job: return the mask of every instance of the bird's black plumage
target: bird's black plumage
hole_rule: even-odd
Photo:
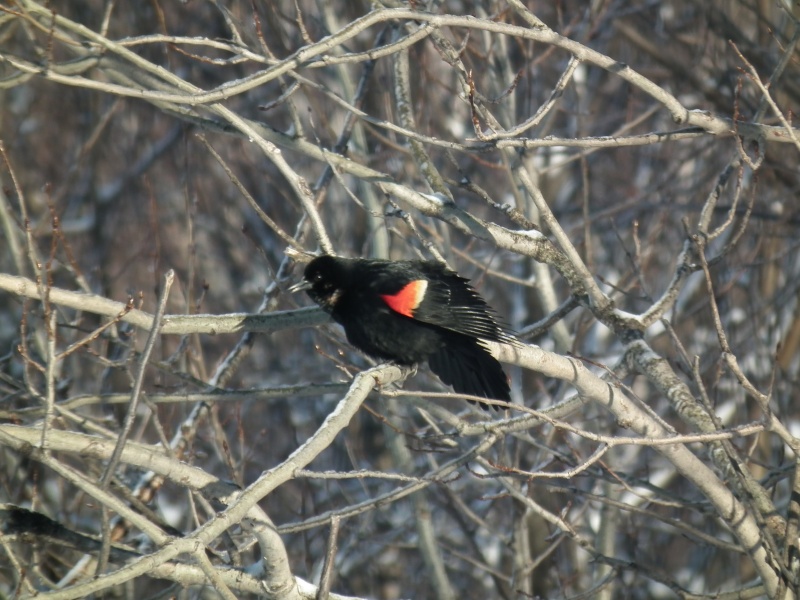
[[[469,281],[438,263],[427,261],[385,261],[321,256],[311,261],[305,269],[304,281],[294,289],[306,289],[310,297],[343,326],[349,342],[369,355],[408,366],[425,361],[444,383],[451,385],[456,392],[504,401],[511,400],[508,379],[500,364],[490,353],[481,340],[516,343],[515,338],[499,324],[494,312],[470,285]]]

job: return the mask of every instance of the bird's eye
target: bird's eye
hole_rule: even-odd
[[[323,276],[321,272],[317,272],[312,275],[312,280],[315,282],[319,282],[322,280]]]

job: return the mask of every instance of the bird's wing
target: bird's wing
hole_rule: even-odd
[[[466,335],[497,341],[510,341],[514,338],[498,323],[497,315],[469,284],[468,280],[449,270],[425,264],[424,278],[413,279],[393,293],[381,294],[383,301],[395,312],[422,322]]]

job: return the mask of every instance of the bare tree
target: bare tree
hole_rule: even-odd
[[[54,2],[10,0],[0,6],[0,126],[2,252],[0,256],[0,594],[19,598],[158,597],[377,598],[795,598],[800,590],[800,444],[797,407],[800,336],[799,192],[800,6],[796,1],[545,2],[512,0],[413,2],[316,1]],[[353,349],[319,309],[286,292],[310,253],[397,259],[415,257],[443,261],[468,278],[516,331],[524,346],[491,345],[512,374],[513,402],[490,414],[466,402],[428,374],[375,363]]]

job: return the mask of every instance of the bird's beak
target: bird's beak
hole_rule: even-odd
[[[311,289],[312,285],[310,281],[304,279],[299,282],[295,284],[288,288],[289,293],[295,293],[301,291]]]

